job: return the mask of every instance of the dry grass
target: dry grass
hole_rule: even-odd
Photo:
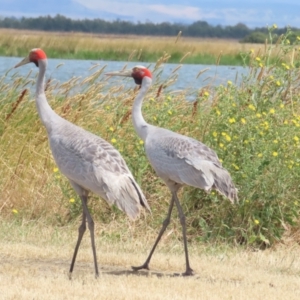
[[[257,51],[262,51],[265,46],[254,44],[241,44],[236,40],[181,37],[178,39],[175,37],[161,37],[141,36],[99,35],[93,34],[71,33],[42,32],[36,31],[25,31],[5,29],[0,29],[0,44],[7,55],[19,55],[22,49],[31,49],[35,47],[43,48],[47,52],[49,57],[62,57],[62,55],[79,55],[79,51],[84,51],[92,53],[98,53],[99,59],[106,59],[106,55],[117,58],[117,54],[122,57],[126,54],[126,58],[130,57],[130,60],[139,60],[142,58],[151,60],[156,59],[165,52],[176,58],[178,61],[183,58],[188,59],[201,55],[207,55],[218,58],[219,54],[232,56],[237,55],[241,52],[249,52],[251,48]]]
[[[148,235],[137,239],[126,233],[122,242],[116,242],[99,235],[99,228],[102,224],[96,224],[97,232],[96,240],[98,253],[98,261],[101,267],[101,274],[98,280],[94,278],[92,258],[88,234],[84,237],[75,268],[72,281],[68,280],[67,273],[77,233],[75,226],[55,228],[45,226],[39,223],[34,224],[28,223],[17,225],[12,222],[8,223],[2,220],[1,224],[0,255],[0,299],[139,299],[300,299],[300,269],[299,246],[280,247],[276,250],[271,250],[254,252],[237,249],[222,249],[195,244],[190,246],[192,266],[196,272],[196,276],[191,278],[173,277],[173,273],[184,270],[184,257],[181,242],[170,238],[164,240],[155,254],[151,264],[152,272],[132,273],[129,266],[143,262],[152,242]]]

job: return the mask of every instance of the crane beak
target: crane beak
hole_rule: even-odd
[[[117,76],[132,77],[132,70],[129,69],[129,70],[116,71],[112,72],[105,73],[105,75],[110,76]]]
[[[15,68],[19,67],[28,63],[30,63],[30,61],[29,56],[25,57],[24,59],[14,66],[14,68]]]

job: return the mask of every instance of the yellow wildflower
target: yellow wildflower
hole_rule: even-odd
[[[221,112],[217,109],[216,108],[216,113],[219,117],[221,114]]]
[[[60,170],[56,167],[54,167],[53,170],[54,173],[56,173]]]
[[[282,85],[281,84],[281,83],[278,79],[276,82],[277,87],[278,86]]]
[[[281,107],[279,108],[284,108],[284,104],[281,103],[279,106]]]
[[[212,134],[214,137],[217,137],[218,133],[214,131]]]
[[[261,118],[262,116],[259,112],[258,114],[257,112],[256,117]]]
[[[153,116],[153,120],[155,120],[156,122],[157,118],[156,116],[155,116]]]
[[[229,118],[229,123],[231,123],[231,124],[236,122],[235,118]]]
[[[279,156],[278,155],[278,152],[275,151],[271,154],[275,157]]]
[[[246,124],[246,120],[243,118],[241,118],[241,122],[242,124]]]
[[[219,158],[219,160],[222,164],[223,160]]]
[[[232,166],[237,170],[239,170],[239,167],[235,164],[233,162]]]
[[[255,106],[251,104],[249,105],[248,106],[249,109],[254,111],[255,110]]]
[[[228,135],[225,136],[226,141],[230,142],[231,141],[231,137]]]
[[[275,139],[273,142],[273,143],[277,144],[278,142],[279,141]]]
[[[208,97],[209,96],[209,92],[205,91],[204,94],[204,96]]]
[[[169,115],[172,115],[172,111],[170,109],[168,112]]]
[[[225,146],[223,145],[225,144],[221,143],[219,144],[220,148],[223,148]]]
[[[232,85],[232,81],[228,80],[227,83],[228,85]]]
[[[114,138],[112,138],[111,141],[112,143],[116,143],[118,141]]]
[[[255,60],[259,62],[261,61],[260,57],[256,57]]]
[[[274,23],[272,27],[275,29],[277,28],[277,24]]]
[[[104,109],[109,110],[110,108],[110,106],[108,105],[104,107],[106,108]]]
[[[262,153],[257,154],[258,157],[261,158],[263,156]]]
[[[141,139],[139,142],[140,145],[143,145],[144,143],[143,139],[142,141]]]
[[[113,127],[109,127],[109,130],[113,132],[114,130],[114,128]]]
[[[296,136],[295,135],[293,139],[295,142],[299,142],[299,138]]]
[[[258,221],[260,220],[255,219],[254,222],[257,226],[260,222]]]
[[[73,199],[72,197],[69,201],[70,203],[74,203],[75,201],[74,197]]]
[[[260,61],[259,65],[262,69],[263,65]]]
[[[167,97],[167,100],[171,101],[169,100],[171,100],[171,96],[169,94]]]
[[[18,214],[18,210],[16,209],[12,209],[12,213],[17,214]]]
[[[269,113],[271,114],[275,114],[275,109],[271,108],[273,109],[270,109]]]

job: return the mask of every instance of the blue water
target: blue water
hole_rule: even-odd
[[[247,74],[249,69],[237,66],[221,66],[190,64],[183,64],[179,70],[174,73],[172,73],[180,64],[173,64],[165,63],[156,70],[153,75],[154,83],[156,79],[162,82],[173,76],[176,81],[166,89],[170,90],[180,90],[185,89],[196,90],[206,85],[215,86],[222,84],[226,84],[228,80],[239,83],[242,74]],[[65,82],[69,80],[73,77],[80,77],[83,79],[92,74],[97,70],[105,66],[105,72],[121,70],[126,65],[128,69],[143,63],[138,62],[126,62],[106,61],[84,60],[49,59],[46,77],[56,80],[60,82]],[[5,80],[9,82],[15,76],[27,76],[28,72],[32,70],[31,74],[29,78],[34,78],[38,72],[38,68],[33,64],[29,64],[16,69],[12,68],[23,58],[13,57],[0,57],[0,77],[7,73]],[[155,63],[144,63],[144,65],[152,70],[154,69]],[[134,85],[132,80],[125,81],[127,86]],[[209,69],[197,78],[196,78],[200,71],[205,69]],[[89,69],[95,65],[99,65],[94,69],[89,72]],[[105,79],[105,75],[101,75],[99,80]],[[110,82],[116,84],[115,80]],[[59,68],[56,67],[61,64]]]

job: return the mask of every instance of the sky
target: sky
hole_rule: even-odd
[[[240,22],[251,28],[270,26],[277,23],[278,27],[291,26],[300,28],[300,0],[252,0],[248,1],[236,0],[146,0],[49,0],[45,1],[27,0],[0,0],[0,16],[13,16],[17,17],[24,16],[54,15],[59,14],[78,19],[88,18],[92,19],[97,18],[108,20],[114,20],[118,19],[136,22],[144,22],[149,21],[155,23],[168,22],[189,24],[199,20],[206,21],[212,25],[234,25]]]

